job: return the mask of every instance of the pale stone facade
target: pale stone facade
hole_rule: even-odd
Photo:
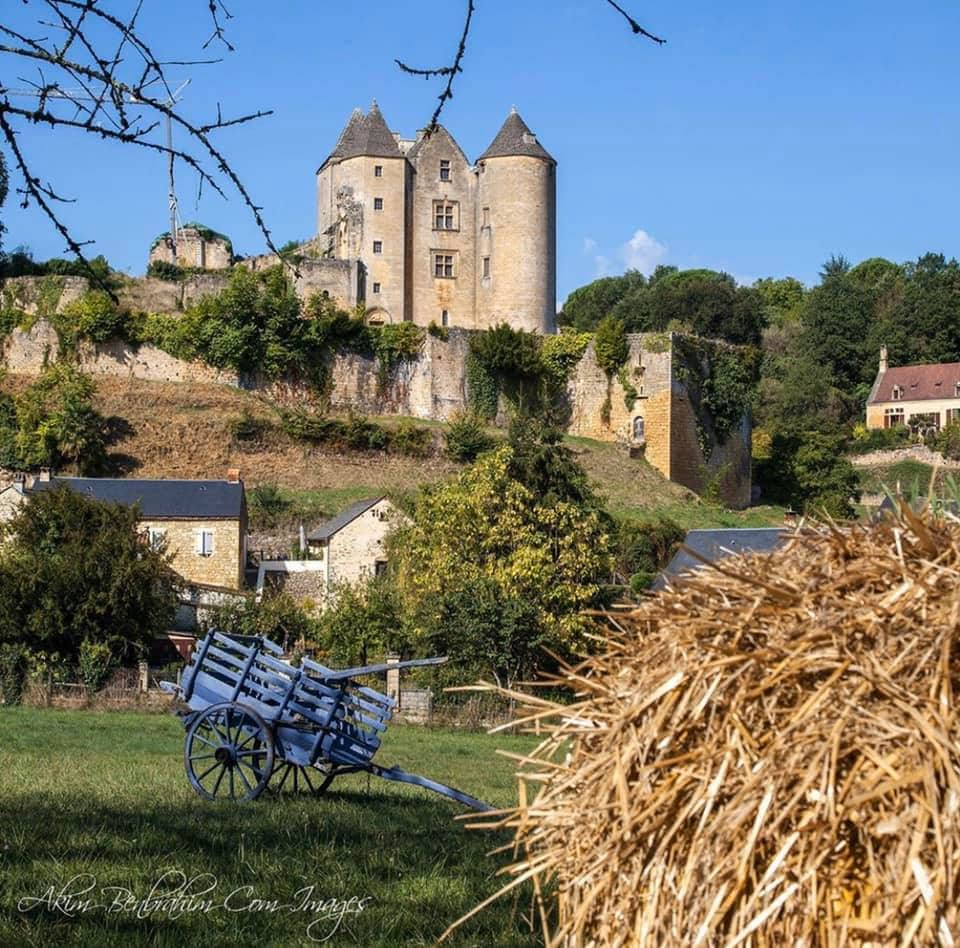
[[[246,556],[246,523],[238,519],[195,520],[156,518],[141,520],[140,527],[147,536],[161,535],[166,539],[168,553],[172,554],[171,568],[188,583],[239,591],[243,587]],[[200,531],[212,533],[212,551],[206,554],[200,551]]]
[[[324,564],[321,572],[323,594],[329,598],[338,584],[355,584],[385,568],[387,558],[385,540],[391,530],[410,520],[386,498],[382,497],[359,502],[307,536],[308,546],[315,560]]]
[[[322,255],[331,258],[358,262],[362,269],[360,297],[371,323],[412,322],[481,330],[505,321],[516,328],[539,332],[555,332],[556,288],[556,164],[516,112],[512,112],[487,150],[472,165],[448,131],[441,126],[410,141],[390,132],[375,102],[368,115],[355,110],[332,152],[317,172],[318,240]]]
[[[177,231],[176,249],[168,233],[159,237],[151,248],[148,263],[163,262],[183,267],[214,270],[230,268],[233,261],[232,245],[229,240],[205,228],[188,225]]]

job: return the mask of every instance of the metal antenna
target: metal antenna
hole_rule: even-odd
[[[172,121],[170,115],[165,114],[166,147],[168,152],[168,207],[170,222],[170,239],[174,263],[177,259],[177,248],[178,236],[182,226],[179,220],[178,203],[175,188]],[[5,95],[23,96],[40,99],[45,98],[53,98],[76,102],[97,102],[95,98],[80,90],[49,89],[43,93],[27,89],[9,89],[4,91]],[[182,97],[182,93],[190,83],[191,79],[185,79],[161,105],[171,109]],[[130,104],[137,104],[143,101],[128,92],[125,97]]]

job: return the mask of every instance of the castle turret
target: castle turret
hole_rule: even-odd
[[[371,322],[398,322],[405,318],[405,271],[406,249],[405,201],[408,164],[375,101],[367,114],[355,110],[342,132],[334,149],[317,172],[318,226],[319,241],[325,255],[341,259],[358,259],[364,263],[364,285],[358,288],[358,298],[364,299]]]
[[[510,113],[496,137],[477,162],[477,324],[482,327],[505,321],[516,328],[548,333],[555,331],[556,295],[556,163],[514,109]]]

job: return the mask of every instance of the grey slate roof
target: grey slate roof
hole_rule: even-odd
[[[715,561],[731,554],[773,551],[791,532],[782,528],[736,528],[732,529],[699,529],[688,531],[683,544],[708,560]],[[704,564],[681,548],[653,583],[652,588],[656,590],[664,588],[667,579],[672,581],[682,574],[703,568]]]
[[[93,499],[129,506],[138,504],[143,518],[240,519],[244,506],[243,483],[220,480],[152,480],[125,478],[99,478],[55,477],[48,481],[35,481],[30,491],[48,490],[63,485]]]
[[[519,156],[530,156],[549,160],[553,160],[551,155],[546,151],[517,112],[512,110],[498,133],[486,151],[480,155],[478,161],[494,157]]]
[[[351,505],[339,514],[322,524],[316,529],[307,535],[307,540],[316,542],[326,541],[344,527],[382,500],[383,496],[361,500]]]
[[[375,101],[366,115],[359,109],[355,109],[343,130],[333,150],[321,167],[332,161],[339,161],[358,156],[373,157],[396,158],[404,157],[393,135],[390,131]]]

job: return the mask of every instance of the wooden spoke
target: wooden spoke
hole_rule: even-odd
[[[205,709],[192,724],[187,734],[184,753],[185,767],[189,781],[197,793],[209,799],[216,799],[221,796],[244,801],[255,799],[266,787],[274,771],[274,745],[272,731],[257,713],[243,705],[224,702]],[[212,761],[208,767],[201,762]]]

